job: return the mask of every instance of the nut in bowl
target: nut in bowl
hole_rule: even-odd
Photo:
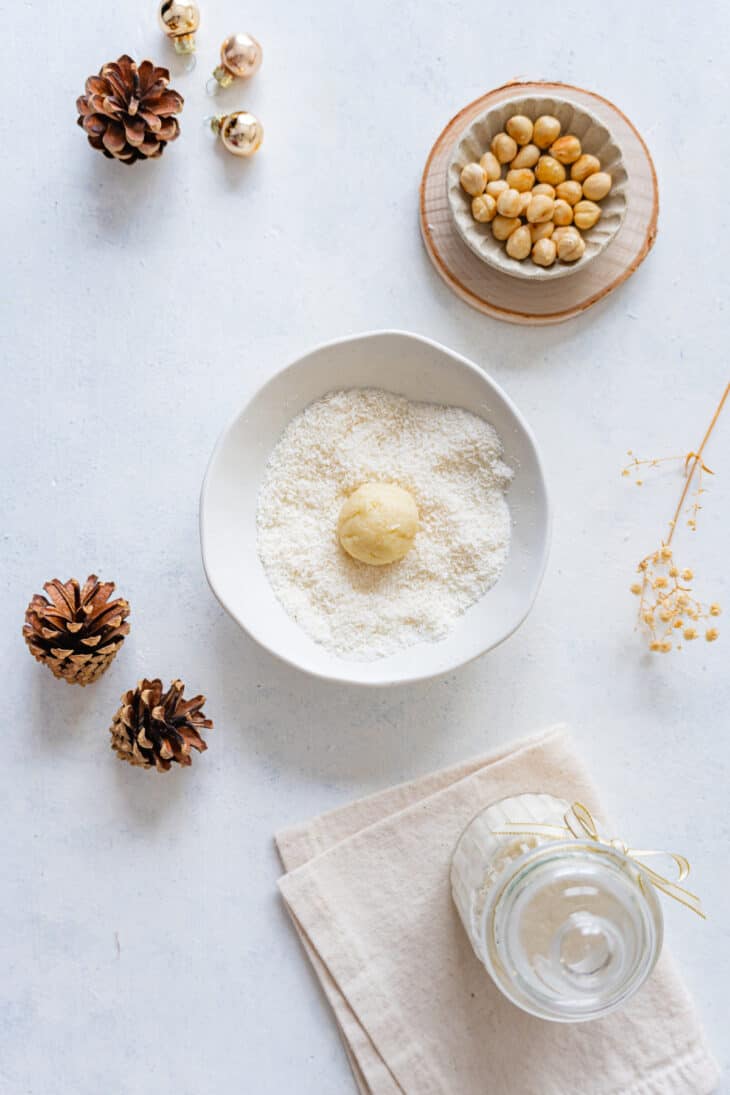
[[[608,246],[620,229],[627,207],[628,179],[620,147],[605,125],[586,109],[566,99],[547,95],[510,99],[480,116],[465,130],[454,149],[447,175],[448,199],[457,230],[470,249],[484,262],[509,276],[542,281],[581,271]]]

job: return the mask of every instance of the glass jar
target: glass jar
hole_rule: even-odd
[[[539,1018],[573,1023],[601,1017],[623,1005],[647,979],[659,956],[663,935],[662,911],[653,885],[647,883],[633,860],[609,845],[573,836],[565,823],[571,804],[548,794],[522,794],[494,803],[475,817],[459,839],[451,865],[452,895],[475,952],[501,991],[516,1005]],[[546,826],[554,830],[553,835],[539,831]]]

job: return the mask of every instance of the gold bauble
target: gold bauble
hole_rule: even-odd
[[[200,14],[197,5],[183,0],[163,0],[159,10],[159,20],[162,28],[166,35],[173,40],[176,49],[180,52],[191,52],[194,48],[194,34],[198,30],[200,22]]]
[[[249,78],[257,72],[262,62],[263,54],[261,44],[251,35],[245,32],[232,35],[225,40],[221,48],[221,61],[224,67],[236,78]]]
[[[217,120],[217,129],[223,144],[228,151],[239,157],[248,157],[254,154],[259,148],[263,139],[263,127],[257,118],[249,112],[239,111]]]

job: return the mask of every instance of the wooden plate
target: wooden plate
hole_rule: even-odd
[[[637,269],[652,247],[656,237],[659,202],[655,168],[646,145],[634,126],[617,107],[597,94],[567,84],[535,81],[515,81],[489,92],[460,111],[444,129],[429,154],[420,188],[420,223],[426,249],[439,274],[455,293],[478,310],[508,322],[538,326],[558,323],[578,315],[613,291]],[[620,145],[628,175],[628,206],[624,223],[614,240],[589,266],[569,277],[537,282],[512,277],[483,263],[464,243],[455,227],[447,196],[447,170],[455,142],[481,112],[515,96],[515,92],[564,95],[585,106],[609,128]]]

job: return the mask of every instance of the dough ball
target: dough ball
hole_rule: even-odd
[[[393,484],[374,482],[369,482],[355,490],[345,501],[340,512],[338,523],[338,538],[344,550],[355,559],[376,566],[382,566],[402,559],[412,547],[418,529],[419,515],[415,501],[409,492]]]

